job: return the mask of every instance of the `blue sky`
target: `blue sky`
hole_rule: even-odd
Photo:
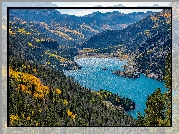
[[[129,7],[146,6],[153,6],[154,4],[158,4],[160,6],[167,6],[171,3],[169,2],[51,2],[53,3],[60,7],[93,7],[99,5],[104,6],[102,7],[112,6],[116,5],[121,4],[124,6]],[[160,12],[162,10],[153,10],[155,9],[151,10],[151,9],[149,10],[143,9],[135,11],[134,10],[118,9],[117,10],[111,9],[113,10],[107,9],[100,9],[102,10],[96,9],[91,10],[93,9],[59,9],[59,11],[63,14],[67,14],[72,15],[81,16],[85,15],[90,14],[93,12],[99,11],[103,13],[106,12],[119,11],[123,13],[139,12],[143,12],[150,11]]]

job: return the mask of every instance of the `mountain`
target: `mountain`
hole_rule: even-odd
[[[50,2],[2,2],[2,16],[7,16],[6,9],[7,11],[7,7],[59,7],[57,5]]]
[[[86,42],[82,44],[82,49],[86,48],[90,48],[96,50],[96,48],[98,53],[116,53],[118,52],[129,55],[134,58],[136,63],[137,63],[138,68],[138,72],[139,71],[146,74],[146,70],[147,71],[147,75],[153,73],[157,75],[158,79],[162,80],[164,75],[164,71],[165,57],[167,53],[171,51],[171,11],[167,9],[166,9],[162,11],[162,12],[151,15],[133,24],[122,30],[108,30],[93,36],[87,41]]]
[[[99,32],[101,32],[105,30],[117,30],[122,29],[133,23],[138,21],[144,18],[153,13],[154,12],[145,12],[147,13],[141,12],[137,12],[126,14],[122,13],[118,11],[117,11],[102,13],[98,11],[96,12],[92,12],[94,13],[83,16],[83,18],[93,20],[92,24],[91,25],[97,29],[98,29]]]
[[[80,68],[73,60],[74,56],[78,55],[78,49],[90,48],[99,53],[120,53],[134,57],[139,71],[145,74],[153,75],[153,73],[158,75],[161,74],[158,79],[162,80],[164,75],[164,61],[166,53],[170,52],[171,36],[171,14],[169,10],[164,10],[160,13],[156,13],[148,12],[144,13],[140,12],[136,13],[124,14],[117,11],[102,13],[98,11],[91,14],[80,17],[72,15],[62,14],[54,9],[10,9],[9,15],[10,31],[10,53],[17,56],[17,54],[23,58],[37,62],[39,62],[43,65],[51,67],[59,70]],[[160,59],[158,63],[153,57]],[[147,58],[150,61],[143,60]],[[144,66],[144,61],[146,61]]]
[[[49,6],[53,7],[57,7],[57,5],[50,2],[2,2],[2,38],[3,44],[5,44],[6,46],[7,42],[5,41],[7,41],[6,37],[7,33],[7,7],[21,7],[19,6],[26,7],[49,7]],[[7,51],[6,53],[6,49],[7,48],[3,49],[3,52],[5,52],[3,55],[6,55]],[[3,46],[5,45],[1,45]]]
[[[82,44],[82,48],[106,48],[110,48],[110,46],[118,46],[118,44],[123,44],[123,47],[120,48],[125,50],[122,50],[127,53],[127,49],[123,49],[126,47],[126,48],[130,48],[129,50],[133,52],[136,51],[136,47],[138,47],[138,44],[147,39],[153,36],[155,35],[153,34],[158,34],[160,30],[165,31],[169,30],[168,31],[169,34],[170,30],[170,25],[171,27],[170,18],[166,20],[166,17],[171,17],[169,16],[164,17],[164,14],[163,15],[161,14],[154,14],[156,15],[151,15],[146,18],[133,24],[122,30],[107,30],[103,32],[93,36],[87,41]],[[171,14],[167,13],[165,15],[169,15]]]
[[[118,4],[113,6],[107,6],[110,7],[126,7],[121,4]]]
[[[73,15],[66,15],[61,13],[54,9],[10,9],[9,14],[9,41],[10,55],[17,56],[29,60],[33,61],[38,62],[42,65],[53,68],[58,70],[69,69],[79,69],[80,67],[75,63],[73,58],[77,55],[82,43],[93,35],[94,35],[107,28],[110,29],[120,29],[141,19],[152,13],[152,12],[143,13],[139,13],[123,14],[117,11],[105,13],[95,12],[91,14],[82,17],[78,17]],[[112,19],[114,21],[108,21]]]
[[[19,18],[23,20],[28,22],[30,21],[39,24],[39,27],[43,27],[49,34],[49,32],[54,34],[59,32],[62,34],[58,35],[63,38],[66,42],[70,40],[80,44],[86,40],[93,35],[94,35],[107,29],[115,30],[124,28],[129,25],[142,19],[151,14],[153,12],[141,13],[127,14],[123,14],[119,12],[116,11],[104,13],[99,12],[95,12],[91,14],[85,16],[79,17],[72,15],[62,14],[56,10],[54,9],[33,9],[29,10],[21,9],[11,9],[10,12],[10,16]],[[58,41],[61,41],[57,39],[59,38],[59,37],[54,38]]]
[[[133,24],[133,22],[130,16],[133,16],[134,21],[138,21],[134,14],[122,15],[120,13],[116,12],[103,14],[98,12],[86,16],[80,17],[64,15],[57,11],[52,9],[40,10],[28,10],[14,9],[10,11],[9,26],[9,43],[9,64],[8,66],[9,70],[8,99],[9,115],[8,120],[10,126],[137,126],[136,120],[132,116],[128,116],[127,112],[135,109],[135,102],[128,98],[122,97],[106,90],[94,91],[81,86],[73,78],[67,77],[63,74],[63,69],[72,69],[79,68],[77,64],[73,61],[73,57],[78,54],[78,49],[88,47],[92,48],[96,47],[96,49],[110,47],[101,40],[105,40],[111,44],[110,48],[117,43],[117,48],[109,50],[115,52],[118,47],[121,47],[120,51],[125,54],[129,54],[133,53],[135,59],[139,64],[143,65],[140,54],[145,55],[141,52],[146,50],[150,60],[154,62],[154,57],[160,58],[165,56],[158,52],[169,52],[168,44],[170,44],[170,17],[166,10],[159,14],[153,15]],[[107,23],[105,16],[108,14],[109,20],[113,19],[113,22],[108,22],[109,26],[112,30],[103,31],[107,28],[101,27],[105,24],[101,22]],[[95,37],[94,34],[102,38],[94,40],[89,47],[86,42],[88,42]],[[124,40],[136,39],[140,44],[140,48],[134,40],[132,45],[129,41],[125,44]],[[136,38],[134,30],[146,32]],[[124,23],[128,24],[124,26],[119,26],[115,29],[122,29],[124,30],[114,30],[116,24],[114,22],[123,24]],[[112,39],[118,38],[112,42],[108,40],[111,35]],[[153,42],[154,46],[150,47],[149,42]],[[152,26],[151,32],[144,28],[149,28]],[[97,44],[99,39],[104,44]],[[123,20],[118,19],[119,16],[123,16]],[[125,37],[125,32],[128,33],[129,37]],[[100,32],[107,35],[102,37]],[[140,69],[145,71],[145,66]],[[137,13],[142,19],[144,15],[140,15]],[[99,17],[100,18],[96,23],[95,20]],[[117,38],[116,35],[122,35]],[[160,51],[160,45],[163,46]],[[88,37],[91,39],[87,41]],[[153,51],[155,55],[151,54]],[[130,21],[125,20],[126,18]],[[124,29],[123,28],[129,26]]]
[[[64,69],[70,69],[75,66],[78,67],[72,58],[77,54],[78,43],[68,38],[75,36],[74,32],[78,32],[74,30],[71,30],[65,27],[61,30],[53,30],[56,28],[61,28],[60,26],[54,25],[56,21],[52,20],[54,14],[56,14],[55,18],[59,19],[58,23],[71,22],[75,25],[74,18],[67,15],[62,15],[55,10],[50,11],[48,10],[19,11],[15,10],[10,10],[9,27],[9,43],[8,41],[9,49],[9,77],[8,75],[9,82],[8,86],[9,90],[8,101],[9,111],[8,120],[10,126],[137,126],[136,121],[133,117],[128,115],[126,112],[135,109],[135,103],[128,98],[122,97],[106,90],[94,91],[81,86],[71,78],[65,76],[62,71]],[[81,27],[85,29],[85,24]]]
[[[78,52],[77,49],[68,45],[62,45],[57,42],[53,37],[52,35],[49,35],[43,31],[45,29],[39,29],[39,25],[38,25],[34,23],[24,21],[18,18],[14,18],[13,22],[9,21],[9,55],[15,56],[21,58],[40,63],[42,65],[61,71],[64,69],[71,69],[75,67],[78,67],[76,63],[73,61],[73,57],[77,55]]]

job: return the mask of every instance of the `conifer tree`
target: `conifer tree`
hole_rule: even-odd
[[[144,111],[144,117],[142,116],[140,112],[138,112],[138,121],[137,121],[139,126],[171,126],[171,89],[172,84],[171,77],[171,53],[168,53],[166,60],[165,69],[165,76],[164,78],[165,82],[165,86],[169,89],[163,94],[162,94],[160,89],[159,88],[155,90],[155,92],[151,95],[148,96],[146,103],[146,108]]]

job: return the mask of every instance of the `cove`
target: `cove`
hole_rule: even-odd
[[[141,73],[140,78],[135,79],[127,78],[113,74],[112,75],[112,71],[117,70],[122,70],[122,66],[126,64],[128,62],[126,61],[120,61],[119,59],[113,58],[81,58],[75,60],[79,66],[80,65],[83,69],[77,70],[64,71],[64,74],[67,76],[73,77],[76,82],[77,80],[79,84],[85,87],[89,88],[93,90],[98,91],[101,89],[107,90],[113,92],[114,94],[118,93],[118,95],[123,97],[127,97],[135,101],[136,107],[134,111],[129,113],[130,114],[135,118],[137,118],[137,113],[138,111],[142,113],[143,114],[146,107],[145,103],[147,99],[148,95],[152,94],[155,90],[155,89],[160,88],[162,92],[166,91],[168,89],[164,87],[164,83],[154,79],[149,78],[142,74]],[[107,70],[103,70],[102,68],[107,68]]]

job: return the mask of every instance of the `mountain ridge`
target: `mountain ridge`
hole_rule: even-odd
[[[121,53],[125,54],[130,55],[131,58],[134,59],[138,67],[138,71],[147,75],[148,77],[148,71],[147,73],[144,71],[148,70],[152,70],[153,71],[149,71],[149,75],[152,73],[156,74],[159,80],[163,80],[163,78],[165,74],[164,70],[165,55],[171,51],[171,11],[166,9],[161,12],[153,15],[151,15],[135,23],[122,30],[108,30],[93,36],[87,41],[82,44],[82,49],[86,48],[97,49],[99,50],[98,53],[116,53],[116,56],[118,51]],[[143,59],[147,54],[149,57],[149,51],[153,53],[148,59],[147,64],[142,61],[147,61]],[[159,60],[161,60],[160,64],[157,68],[157,61],[154,59],[156,55]],[[149,66],[152,64],[156,64],[156,66]],[[155,52],[155,56],[153,55]],[[146,54],[141,54],[144,53]],[[139,57],[140,54],[140,59]]]

